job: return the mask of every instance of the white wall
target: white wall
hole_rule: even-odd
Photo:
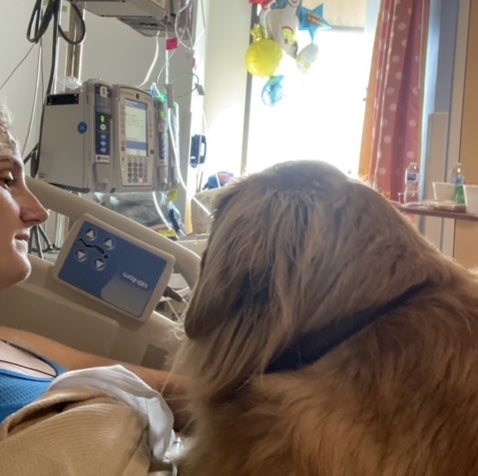
[[[210,11],[207,28],[207,52],[205,72],[205,87],[204,112],[207,119],[208,152],[207,163],[207,170],[211,172],[225,170],[238,174],[240,169],[242,145],[247,73],[245,62],[245,55],[249,42],[251,4],[246,0],[210,0]]]
[[[31,46],[26,37],[27,26],[33,5],[31,0],[18,0],[14,2],[2,2],[0,9],[0,43],[2,47],[0,61],[0,84],[2,84],[9,74],[20,61]],[[19,140],[23,143],[27,130],[32,107],[36,77],[37,47],[34,50],[0,92],[0,98],[7,103],[13,114],[15,120],[14,129]],[[27,151],[36,141],[36,137],[30,140],[26,147]]]

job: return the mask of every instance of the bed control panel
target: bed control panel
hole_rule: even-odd
[[[146,319],[156,307],[169,281],[174,265],[173,256],[134,237],[88,214],[84,214],[73,225],[52,269],[53,274],[56,279],[90,299],[96,300],[126,316],[139,320]]]

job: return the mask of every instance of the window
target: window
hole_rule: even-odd
[[[346,173],[356,175],[358,170],[365,105],[365,98],[370,68],[370,62],[373,45],[373,36],[363,29],[347,28],[335,28],[328,30],[317,30],[315,41],[319,48],[318,56],[311,70],[304,74],[299,71],[293,59],[287,57],[287,67],[284,71],[284,82],[285,96],[274,106],[266,106],[261,99],[261,92],[267,78],[254,77],[252,83],[247,162],[246,173],[252,173],[284,160],[311,159],[322,160],[333,164]],[[299,44],[302,48],[309,40],[308,32],[299,31]]]

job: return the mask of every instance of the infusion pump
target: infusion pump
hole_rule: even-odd
[[[114,85],[99,80],[88,80],[77,90],[69,92],[49,95],[44,107],[37,178],[69,190],[80,192],[102,192],[106,193],[132,191],[164,190],[169,182],[164,177],[164,165],[167,158],[167,148],[164,143],[168,136],[163,133],[168,124],[163,114],[158,114],[156,110],[165,106],[158,99],[153,99],[149,93],[133,87]]]

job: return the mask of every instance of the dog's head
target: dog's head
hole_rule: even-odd
[[[207,249],[203,257],[200,278],[185,319],[185,328],[188,339],[185,349],[185,364],[217,395],[246,381],[251,375],[262,372],[275,355],[299,336],[359,311],[386,303],[417,283],[445,280],[451,271],[448,262],[417,233],[407,218],[403,216],[382,196],[361,182],[350,179],[332,166],[317,161],[299,161],[280,164],[228,187],[221,196],[217,205]]]

